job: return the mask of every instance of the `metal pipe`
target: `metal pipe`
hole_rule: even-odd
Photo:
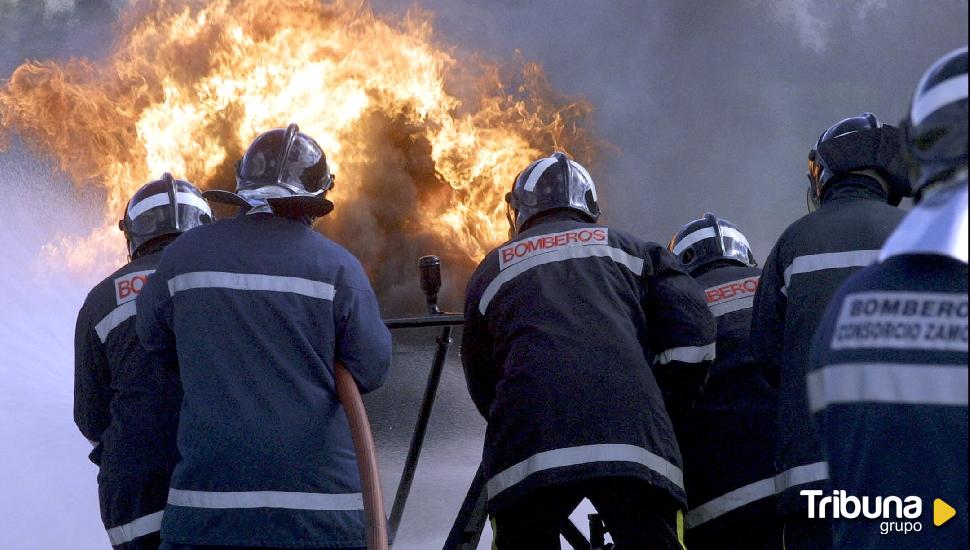
[[[400,329],[421,328],[443,326],[456,326],[464,324],[464,315],[455,313],[449,313],[419,317],[388,319],[384,320],[385,325],[390,329]]]
[[[392,507],[389,522],[390,537],[393,541],[400,524],[411,487],[423,444],[445,360],[450,342],[451,326],[445,326],[437,342],[436,352],[425,390],[423,400],[407,456],[401,480],[398,487]]]
[[[356,453],[358,468],[361,480],[365,514],[368,550],[388,550],[388,534],[384,508],[383,493],[375,446],[366,411],[357,384],[345,366],[340,363],[335,363],[334,368],[335,380],[338,397],[346,412]]]

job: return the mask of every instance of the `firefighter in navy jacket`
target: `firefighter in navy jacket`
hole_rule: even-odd
[[[668,248],[677,256],[683,267],[704,287],[707,304],[717,320],[717,358],[711,369],[706,389],[682,426],[676,426],[683,459],[689,511],[686,517],[687,543],[692,550],[779,550],[781,546],[781,525],[775,515],[773,463],[775,414],[777,406],[777,390],[768,384],[760,367],[751,356],[749,338],[752,305],[761,274],[745,236],[730,222],[707,212],[702,218],[688,223],[674,236]]]
[[[665,404],[673,416],[681,416],[700,392],[714,353],[715,322],[704,302],[702,291],[664,247],[594,223],[599,213],[594,183],[585,169],[560,152],[531,164],[519,175],[507,197],[513,240],[488,254],[468,283],[461,355],[472,400],[488,422],[483,456],[489,512],[493,515],[497,548],[559,548],[558,528],[583,497],[590,497],[620,548],[679,548],[679,515],[685,503],[680,454]]]
[[[875,520],[862,517],[834,520],[834,547],[854,550],[883,549],[967,548],[968,541],[968,411],[968,319],[967,48],[943,57],[929,69],[918,86],[907,123],[907,149],[914,163],[914,182],[917,204],[882,248],[878,264],[851,277],[830,304],[816,337],[809,362],[808,387],[809,404],[819,426],[830,467],[832,489],[844,491],[846,497],[869,498],[871,510],[876,497],[920,498],[921,515],[898,518],[896,506]],[[956,510],[956,516],[935,518],[936,498]],[[922,529],[901,535],[903,521],[919,522]],[[936,527],[935,519],[948,520]]]
[[[165,174],[162,179],[146,184],[133,195],[119,224],[126,237],[131,262],[108,277],[90,292],[78,316],[75,338],[75,420],[82,433],[95,446],[89,458],[100,467],[98,478],[101,513],[111,543],[117,550],[158,549],[160,527],[171,474],[178,457],[175,440],[181,393],[176,369],[146,352],[138,340],[135,328],[136,298],[155,269],[164,248],[183,232],[212,220],[208,205],[194,186]]]
[[[239,205],[244,209],[238,216],[204,227],[169,247],[138,302],[140,335],[148,350],[177,357],[184,394],[178,437],[181,459],[174,472],[162,529],[163,548],[181,549],[212,545],[285,548],[352,548],[366,545],[361,487],[347,419],[338,401],[334,384],[334,362],[344,363],[364,393],[378,388],[385,378],[391,354],[390,335],[380,318],[377,300],[360,263],[348,252],[311,228],[313,218],[329,213],[334,205],[323,197],[333,184],[325,156],[317,143],[294,125],[259,135],[237,167],[237,193],[207,191],[206,197]]]
[[[781,236],[767,259],[754,303],[751,334],[752,351],[756,360],[766,368],[769,380],[779,388],[776,458],[778,505],[785,522],[785,540],[788,550],[827,548],[831,536],[825,521],[808,521],[807,506],[799,490],[824,488],[829,473],[805,403],[805,359],[826,304],[846,277],[875,261],[880,247],[904,214],[897,207],[906,184],[905,165],[899,152],[899,136],[896,128],[880,124],[873,114],[867,113],[838,122],[823,134],[809,156],[810,209],[819,203],[821,207],[792,224]]]

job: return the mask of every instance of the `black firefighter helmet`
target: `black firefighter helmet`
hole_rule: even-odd
[[[868,112],[841,120],[823,132],[808,157],[808,177],[810,184],[808,194],[809,212],[818,209],[824,192],[835,177],[851,173],[865,173],[876,178],[885,186],[889,204],[897,206],[909,190],[908,171],[901,150],[901,136],[898,128],[881,123],[874,114]]]
[[[160,179],[143,185],[129,200],[119,226],[126,237],[130,259],[134,259],[141,255],[146,244],[162,236],[180,234],[192,228],[212,222],[212,215],[209,206],[198,189],[188,181],[174,179],[171,174],[165,173]]]
[[[913,191],[918,199],[925,188],[933,184],[953,179],[961,169],[966,170],[968,161],[968,49],[964,47],[951,52],[939,59],[925,72],[916,89],[908,117],[903,123],[905,138],[905,151],[910,169]]]
[[[330,172],[326,157],[321,147],[312,137],[299,131],[297,124],[290,124],[287,128],[271,130],[260,135],[254,140],[236,167],[236,193],[219,190],[206,191],[205,196],[215,202],[230,204],[249,209],[267,205],[273,213],[288,217],[319,217],[330,213],[335,205],[324,196],[334,185],[334,177]]]
[[[514,236],[522,229],[523,225],[539,213],[550,210],[563,208],[579,211],[595,223],[600,213],[595,185],[587,170],[577,162],[570,159],[563,152],[555,152],[552,156],[536,160],[518,174],[514,182],[512,191],[506,194],[507,215],[510,226],[510,235]]]
[[[676,256],[684,269],[692,275],[700,268],[715,261],[726,260],[739,265],[754,267],[757,263],[746,238],[734,224],[711,213],[705,213],[701,218],[687,223],[673,237],[667,247]]]

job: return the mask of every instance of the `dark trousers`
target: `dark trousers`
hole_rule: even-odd
[[[114,550],[159,550],[160,540],[159,532],[155,532],[137,538],[124,544],[113,546]]]
[[[274,547],[252,547],[230,546],[193,545],[174,544],[163,541],[158,550],[274,550]],[[366,550],[366,548],[346,548],[341,550]],[[337,550],[339,549],[315,549],[318,550]]]
[[[784,525],[784,550],[831,550],[833,543],[830,519],[808,519],[806,510],[802,512],[786,517]]]
[[[782,550],[783,546],[782,535],[782,523],[773,517],[769,518],[754,518],[750,521],[739,522],[729,526],[704,525],[701,529],[689,530],[686,534],[687,547],[691,550]]]
[[[493,534],[495,547],[499,550],[560,550],[559,529],[584,498],[589,499],[603,520],[618,550],[683,550],[683,517],[679,505],[666,493],[639,479],[622,477],[595,479],[536,489],[495,514],[493,518]]]

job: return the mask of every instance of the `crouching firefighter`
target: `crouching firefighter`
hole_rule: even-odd
[[[717,321],[717,357],[711,369],[706,388],[683,424],[675,427],[683,457],[689,508],[686,518],[687,542],[691,550],[781,550],[781,523],[776,519],[773,474],[774,430],[778,391],[768,384],[760,366],[755,363],[750,352],[749,333],[753,300],[761,274],[746,238],[735,225],[707,212],[703,217],[687,224],[674,236],[668,247],[688,273],[704,287],[707,304]]]
[[[968,53],[965,47],[943,57],[926,71],[913,97],[909,118],[904,124],[906,153],[910,161],[916,205],[880,250],[879,263],[851,277],[833,299],[818,331],[809,360],[808,391],[810,409],[817,421],[830,467],[832,489],[843,491],[842,497],[873,500],[895,496],[903,500],[909,511],[903,518],[887,503],[876,520],[844,514],[834,521],[834,547],[844,550],[966,548],[968,544],[968,345],[967,338],[968,316],[968,124]],[[921,502],[921,514],[911,507],[915,498]],[[817,513],[821,494],[813,497]]]
[[[258,135],[238,165],[236,192],[208,191],[211,200],[241,206],[240,214],[187,234],[169,248],[138,302],[140,337],[149,350],[177,358],[184,395],[178,434],[180,460],[173,474],[162,529],[162,549],[228,548],[360,548],[366,544],[361,484],[347,418],[339,404],[334,381],[334,363],[343,363],[364,393],[382,385],[390,361],[390,335],[380,317],[378,304],[361,264],[347,251],[311,228],[313,221],[334,209],[325,196],[334,183],[323,150],[294,124]]]
[[[685,499],[681,459],[669,413],[682,416],[701,390],[714,354],[715,322],[704,301],[702,289],[679,267],[675,258],[661,246],[595,223],[600,213],[595,184],[585,169],[560,152],[530,164],[516,179],[507,199],[512,239],[487,255],[468,283],[461,356],[472,400],[488,422],[482,459],[496,545],[500,549],[559,549],[559,527],[585,496],[594,504],[619,549],[681,548]]]
[[[178,457],[175,440],[181,391],[175,366],[148,353],[139,342],[135,329],[136,299],[159,262],[163,250],[181,234],[211,221],[211,210],[195,186],[165,173],[162,179],[145,184],[130,199],[119,225],[126,238],[130,262],[97,285],[88,295],[79,313],[75,337],[75,420],[83,435],[95,446],[89,457],[100,468],[98,478],[101,514],[111,545],[120,550],[156,550],[159,546],[159,532],[171,474]]]
[[[799,491],[824,489],[828,479],[828,466],[823,457],[819,439],[807,411],[805,387],[805,362],[813,335],[829,300],[847,277],[875,261],[880,247],[905,214],[896,207],[908,188],[907,174],[900,150],[898,129],[881,123],[870,112],[838,122],[823,133],[809,154],[809,214],[794,222],[780,237],[766,261],[754,302],[751,335],[752,352],[756,361],[766,369],[768,380],[779,388],[776,455],[776,489],[779,512],[784,518],[784,537],[787,550],[823,550],[830,547],[831,533],[827,519],[809,519],[807,505]]]

